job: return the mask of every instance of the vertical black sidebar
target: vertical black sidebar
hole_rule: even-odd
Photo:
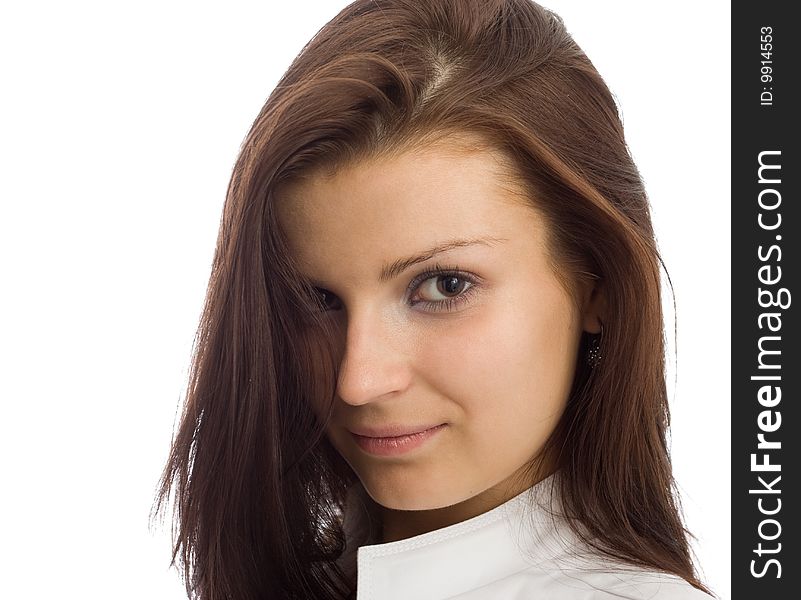
[[[790,14],[798,9],[795,2],[734,2],[732,4],[732,438],[732,600],[761,599],[781,600],[801,598],[801,536],[799,529],[801,462],[801,375],[799,313],[801,306],[801,250],[799,242],[801,235],[801,176],[799,123],[801,66],[801,23]]]

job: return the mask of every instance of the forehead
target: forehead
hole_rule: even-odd
[[[536,213],[503,154],[486,148],[466,149],[441,143],[412,148],[396,155],[379,157],[349,165],[331,173],[320,172],[286,186],[277,194],[279,221],[300,264],[315,272],[320,265],[366,263],[370,257],[390,258],[415,252],[453,238],[470,238],[488,236],[503,238],[527,238],[542,247],[545,237],[544,222]]]

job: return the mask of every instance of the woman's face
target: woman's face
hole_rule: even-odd
[[[507,488],[513,476],[535,457],[562,414],[572,382],[581,330],[597,331],[597,323],[588,307],[591,290],[579,290],[576,302],[560,284],[548,261],[545,221],[518,195],[500,167],[497,155],[488,151],[458,152],[438,144],[408,152],[398,158],[373,160],[342,170],[330,177],[316,176],[293,185],[282,195],[278,215],[304,275],[325,293],[326,316],[336,327],[340,369],[329,438],[377,503],[389,509],[422,510],[451,506],[495,489],[499,502],[522,490]]]

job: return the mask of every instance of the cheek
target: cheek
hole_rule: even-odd
[[[463,434],[490,444],[497,444],[499,440],[515,441],[517,447],[540,445],[555,426],[564,408],[572,381],[579,335],[578,316],[572,310],[572,305],[559,289],[540,287],[535,290],[517,291],[488,303],[465,318],[458,318],[435,332],[429,331],[426,344],[421,346],[421,364],[426,369],[422,376],[439,395],[448,400],[461,420],[457,424]]]

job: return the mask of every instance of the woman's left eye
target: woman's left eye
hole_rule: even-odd
[[[451,310],[467,301],[476,289],[476,283],[474,279],[466,274],[456,269],[424,273],[418,277],[419,285],[413,286],[416,291],[415,298],[423,297],[412,304],[422,304],[427,310],[436,311],[444,311]]]

